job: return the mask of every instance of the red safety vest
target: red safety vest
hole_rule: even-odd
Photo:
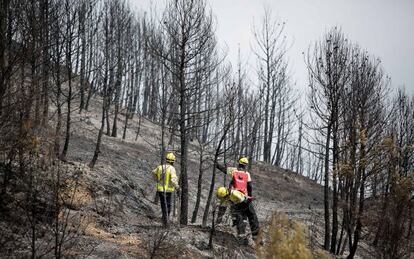
[[[242,171],[234,171],[232,177],[232,184],[231,188],[234,189],[235,189],[241,192],[245,195],[247,196],[248,194],[247,189],[248,175],[246,172]]]

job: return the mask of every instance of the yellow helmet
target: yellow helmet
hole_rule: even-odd
[[[216,193],[218,198],[222,198],[226,197],[229,193],[228,194],[228,189],[225,187],[220,187],[217,189],[217,193]]]
[[[239,160],[239,164],[244,165],[248,165],[249,163],[248,158],[246,157],[241,157]]]
[[[169,162],[173,162],[171,163],[175,162],[176,158],[174,154],[171,152],[170,152],[166,154],[166,161]]]

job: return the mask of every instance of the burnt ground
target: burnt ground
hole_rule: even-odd
[[[120,116],[118,138],[103,136],[101,153],[93,171],[86,166],[92,158],[100,122],[100,101],[94,100],[91,110],[80,115],[74,115],[68,161],[78,167],[82,168],[82,173],[79,179],[80,187],[75,198],[77,206],[70,206],[70,213],[81,215],[83,220],[75,222],[81,230],[77,235],[75,245],[66,252],[66,256],[88,258],[149,258],[153,247],[158,246],[156,257],[179,258],[256,258],[254,246],[240,247],[234,237],[235,232],[230,226],[229,215],[217,229],[213,239],[214,249],[208,249],[208,240],[210,228],[201,228],[201,219],[210,183],[212,168],[208,168],[204,173],[202,200],[196,224],[178,227],[177,214],[172,220],[174,224],[167,230],[162,228],[160,219],[161,215],[159,205],[154,203],[155,185],[152,179],[151,170],[156,167],[160,160],[159,152],[160,130],[158,126],[143,118],[139,138],[135,141],[138,120],[136,116],[130,123],[126,140],[121,140],[124,116]],[[299,221],[310,228],[309,234],[315,248],[321,245],[323,226],[323,186],[293,172],[261,163],[255,163],[251,171],[254,186],[255,206],[260,222],[264,227],[274,211],[284,212],[291,218]],[[198,172],[195,144],[192,142],[189,165],[189,220],[191,217],[195,201]],[[217,182],[222,182],[223,176],[218,173]],[[174,144],[170,149],[178,150],[178,145]],[[179,158],[176,167],[179,173]]]
[[[134,118],[127,132],[127,140],[105,136],[103,138],[101,152],[98,162],[93,170],[86,168],[82,180],[91,196],[90,202],[79,208],[89,216],[90,221],[84,235],[80,239],[79,253],[90,253],[89,258],[111,258],[116,257],[127,258],[148,256],[148,241],[154,238],[162,232],[159,205],[154,204],[155,187],[150,172],[159,162],[160,131],[158,126],[149,121],[143,119],[137,141],[135,141],[138,118]],[[265,223],[275,210],[285,212],[291,217],[311,224],[322,209],[323,194],[321,186],[306,178],[285,170],[257,162],[253,167],[251,172],[254,183],[255,205],[259,220]],[[210,184],[212,168],[208,168],[204,173],[202,199],[197,222],[186,227],[177,228],[177,218],[173,218],[174,225],[170,230],[166,243],[184,244],[176,251],[187,251],[183,253],[191,258],[205,257],[210,258],[225,254],[255,258],[253,247],[239,247],[227,214],[227,221],[219,227],[214,239],[215,250],[207,249],[209,230],[201,228],[201,219]],[[92,159],[99,123],[99,102],[97,102],[90,111],[74,118],[73,134],[70,147],[69,160],[85,165]],[[189,218],[191,218],[195,199],[198,168],[196,152],[190,152],[189,171]],[[120,115],[118,135],[122,135],[123,117]],[[218,173],[216,180],[220,183],[225,175]],[[174,257],[174,252],[169,251],[170,256]],[[179,159],[176,168],[179,173]],[[177,145],[169,148],[178,149]],[[195,147],[194,142],[190,146]],[[177,254],[183,256],[181,252]]]

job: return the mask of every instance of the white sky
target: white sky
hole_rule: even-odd
[[[250,76],[253,80],[256,76],[254,72],[256,62],[250,48],[253,41],[252,27],[254,23],[258,25],[263,14],[264,6],[269,7],[276,18],[286,22],[286,34],[293,44],[287,55],[292,78],[297,84],[297,89],[302,92],[307,86],[307,73],[303,59],[302,52],[306,53],[310,44],[321,38],[326,31],[333,26],[339,26],[351,41],[359,43],[361,47],[367,50],[372,54],[380,58],[386,73],[391,76],[393,88],[404,85],[406,89],[414,94],[414,0],[207,0],[208,4],[212,9],[217,21],[217,37],[221,46],[227,46],[229,59],[235,66],[237,59],[238,45],[240,44],[242,59],[247,60],[252,72]],[[144,11],[149,9],[151,1],[161,11],[166,0],[130,0],[133,6]]]

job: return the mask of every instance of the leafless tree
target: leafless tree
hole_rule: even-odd
[[[285,135],[288,131],[288,113],[292,108],[293,99],[291,95],[285,55],[287,50],[287,41],[284,33],[285,23],[274,19],[270,10],[266,9],[259,29],[255,28],[254,32],[255,42],[254,52],[257,58],[258,67],[259,85],[260,85],[263,119],[263,160],[270,163],[280,166],[282,162],[283,157],[287,140]],[[275,137],[276,139],[276,146],[272,146]]]
[[[222,103],[224,103],[222,115],[223,117],[220,123],[220,127],[216,129],[216,136],[218,139],[216,146],[214,148],[214,156],[212,157],[213,161],[212,176],[210,184],[209,192],[203,216],[202,226],[207,226],[208,216],[215,189],[216,175],[216,169],[219,157],[227,151],[224,147],[224,143],[227,135],[235,125],[237,120],[235,106],[236,103],[237,89],[231,85],[225,84],[224,92],[225,94]],[[226,147],[229,148],[229,146]]]
[[[162,46],[152,45],[151,48],[155,55],[160,56],[164,65],[172,75],[173,86],[177,95],[178,105],[179,110],[178,119],[180,133],[181,157],[181,171],[180,175],[181,197],[181,207],[180,220],[181,224],[186,225],[188,221],[188,182],[187,169],[189,130],[193,125],[191,125],[191,117],[193,114],[189,107],[191,97],[197,88],[197,73],[204,71],[213,71],[217,66],[219,62],[207,62],[216,52],[216,42],[214,36],[214,31],[212,15],[207,9],[205,2],[201,0],[187,1],[181,0],[179,1],[172,1],[168,3],[162,18],[162,31],[165,44]],[[165,46],[171,47],[170,51],[160,51]]]
[[[76,40],[78,36],[76,29],[78,21],[77,17],[78,13],[77,7],[72,0],[65,0],[64,5],[64,11],[65,19],[63,31],[65,36],[64,48],[64,57],[65,67],[67,79],[67,93],[65,90],[67,108],[66,113],[66,120],[65,139],[63,149],[61,155],[61,160],[66,160],[67,155],[69,147],[71,132],[71,125],[72,101],[74,97],[73,81],[74,77],[74,69],[73,65],[74,63],[75,57],[78,53],[75,54],[76,48]]]
[[[360,50],[359,46],[353,46],[350,67],[351,77],[349,85],[345,90],[342,99],[344,109],[343,120],[343,127],[344,135],[339,135],[342,148],[341,154],[339,156],[339,161],[346,173],[342,173],[338,167],[337,170],[339,182],[339,189],[341,200],[347,203],[343,208],[343,223],[339,243],[336,244],[337,248],[331,252],[339,253],[341,244],[343,229],[347,230],[347,236],[349,244],[349,258],[352,258],[355,254],[361,235],[363,224],[361,220],[365,212],[365,203],[368,178],[377,173],[378,169],[376,162],[377,156],[375,152],[383,136],[383,130],[386,126],[387,119],[386,118],[384,100],[386,100],[386,90],[387,84],[379,61],[372,57],[365,51]]]
[[[332,241],[331,238],[329,192],[330,172],[332,167],[334,173],[337,169],[339,149],[338,144],[339,117],[341,112],[340,101],[340,97],[346,84],[349,79],[348,65],[350,48],[347,40],[341,30],[335,27],[326,33],[323,39],[315,44],[313,50],[309,50],[306,62],[309,73],[309,82],[310,88],[309,105],[315,117],[316,124],[314,128],[320,132],[325,138],[324,149],[324,197],[325,219],[325,234],[324,247],[333,251],[336,246],[336,240],[338,225],[338,221],[337,208],[338,204],[337,189],[337,174],[332,174],[333,200],[333,212],[332,235]],[[331,150],[332,152],[332,164],[330,158]]]

